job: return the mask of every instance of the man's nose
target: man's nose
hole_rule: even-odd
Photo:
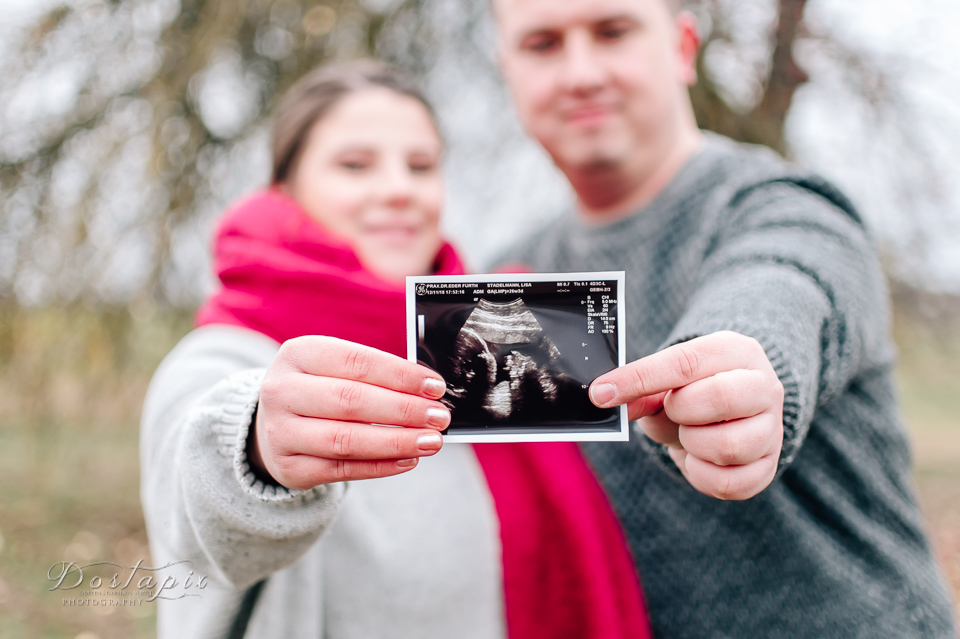
[[[602,86],[606,73],[599,55],[596,44],[590,34],[584,31],[576,31],[567,35],[562,70],[562,79],[565,89],[574,93],[591,93]]]

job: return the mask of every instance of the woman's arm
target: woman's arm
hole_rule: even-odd
[[[427,408],[442,407],[438,402],[370,385],[375,382],[423,387],[424,379],[436,376],[419,366],[369,348],[329,338],[315,337],[292,340],[283,347],[252,330],[213,324],[192,332],[170,353],[156,373],[146,399],[141,428],[142,499],[154,554],[167,560],[190,561],[192,569],[231,588],[244,588],[299,559],[332,523],[346,486],[338,480],[375,476],[378,466],[383,476],[413,468],[395,462],[437,452],[409,450],[425,432],[433,434],[441,427],[396,429],[372,426],[368,422],[408,425],[424,421]],[[257,442],[264,468],[251,469],[248,452],[255,411],[257,424],[266,437]],[[373,358],[377,372],[363,370],[360,352]],[[444,388],[433,386],[432,394],[442,393]]]

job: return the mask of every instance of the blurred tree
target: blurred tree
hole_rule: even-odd
[[[709,67],[710,55],[715,55],[725,47],[737,49],[737,36],[731,27],[737,16],[733,8],[715,0],[703,0],[695,6],[709,17],[712,28],[705,34],[697,64],[698,82],[691,90],[691,96],[700,126],[739,140],[769,146],[782,154],[787,153],[784,126],[796,89],[808,80],[807,74],[796,61],[793,51],[794,45],[803,32],[803,15],[807,0],[778,0],[778,10],[773,32],[768,40],[770,50],[762,50],[753,68],[755,90],[743,100],[732,99],[720,84],[723,76]]]
[[[81,299],[121,304],[135,299],[189,305],[194,302],[205,249],[201,221],[266,175],[264,112],[290,83],[324,60],[375,54],[426,74],[433,92],[484,80],[498,85],[485,0],[75,0],[49,11],[14,43],[0,65],[5,82],[0,92],[0,210],[0,297],[35,303]],[[701,126],[787,153],[784,126],[795,92],[808,78],[793,54],[800,40],[832,52],[874,103],[885,103],[893,83],[876,67],[825,33],[812,33],[803,20],[806,0],[690,0],[704,27],[697,86],[691,92]],[[454,56],[459,73],[442,64],[441,56]],[[516,135],[508,125],[492,137]],[[260,174],[248,167],[259,162]]]
[[[51,10],[25,34],[3,61],[0,103],[7,105],[0,118],[0,293],[34,303],[79,297],[118,303],[145,292],[159,301],[176,301],[186,274],[176,272],[179,237],[219,187],[225,157],[262,129],[262,114],[290,83],[327,58],[370,55],[387,20],[386,14],[354,0],[181,0],[114,0],[71,3]],[[417,4],[416,0],[403,1],[400,14]]]

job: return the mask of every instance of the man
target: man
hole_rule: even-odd
[[[640,572],[655,634],[672,637],[956,637],[949,598],[923,532],[924,524],[912,496],[907,445],[893,396],[885,284],[859,218],[847,200],[822,180],[790,168],[772,154],[698,132],[686,88],[694,82],[698,37],[693,17],[664,0],[494,0],[501,66],[522,122],[568,178],[577,196],[576,209],[510,254],[537,271],[627,270],[627,340],[631,364],[598,378],[591,386],[591,399],[600,407],[626,404],[642,432],[626,444],[587,443],[584,448],[620,516]]]

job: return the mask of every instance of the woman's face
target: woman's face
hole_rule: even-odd
[[[418,100],[378,86],[357,91],[342,98],[308,131],[306,143],[284,188],[315,219],[328,230],[351,244],[363,265],[378,276],[389,281],[402,282],[406,275],[428,274],[441,244],[439,220],[443,199],[443,183],[440,169],[441,141],[429,113]]]

